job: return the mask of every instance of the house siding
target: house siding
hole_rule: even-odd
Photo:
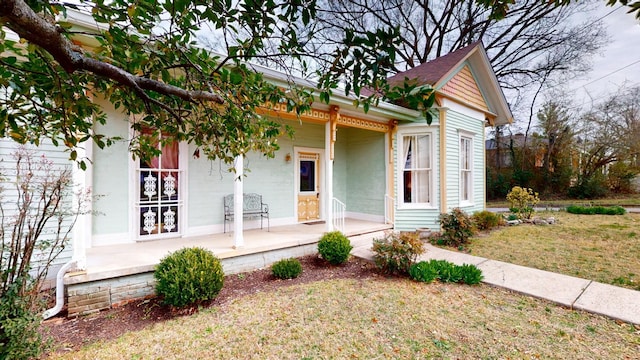
[[[97,213],[92,222],[93,235],[127,234],[129,230],[128,226],[130,213],[129,204],[129,162],[128,141],[119,141],[108,147],[101,149],[94,144],[92,161],[93,179],[93,194],[99,196],[99,200],[94,202],[93,207]],[[120,111],[115,109],[111,104],[104,100],[97,100],[108,116],[107,126],[95,125],[95,132],[112,137],[120,137],[124,139],[129,139],[129,124],[127,116]]]
[[[484,121],[467,113],[453,109],[447,110],[446,143],[446,179],[447,211],[457,207],[469,213],[482,210],[484,206],[485,189],[484,184]],[[461,203],[460,198],[460,138],[461,134],[472,138],[473,152],[472,176],[473,180],[472,193],[473,201],[468,204]]]
[[[256,152],[247,154],[244,161],[247,170],[243,179],[243,192],[248,193],[257,193],[262,195],[263,202],[269,205],[270,219],[287,218],[294,218],[295,176],[295,156],[294,147],[298,146],[318,148],[322,149],[324,145],[324,125],[294,122],[289,124],[295,131],[293,139],[286,137],[278,138],[279,149],[275,154],[274,158],[268,158]],[[188,168],[189,190],[189,197],[187,201],[188,211],[188,227],[195,227],[217,225],[222,225],[224,220],[223,207],[223,197],[233,193],[234,173],[229,171],[230,166],[219,161],[212,161],[205,158],[190,159]],[[285,158],[287,154],[291,155],[291,161],[287,162]],[[246,228],[260,224],[247,224]],[[191,153],[196,149],[190,148]]]
[[[2,203],[5,226],[9,226],[8,222],[17,214],[18,192],[15,187],[15,177],[16,161],[13,155],[20,145],[10,139],[0,138],[0,177],[3,178],[0,182],[2,189],[0,195]],[[74,164],[69,160],[69,156],[63,147],[58,147],[52,144],[50,140],[44,139],[38,147],[31,145],[25,145],[26,150],[33,152],[33,161],[37,162],[39,157],[43,157],[52,162],[54,171],[60,171],[65,170],[77,171]],[[66,247],[51,264],[47,278],[53,278],[60,267],[72,258],[72,245],[73,239],[69,238]],[[39,239],[41,241],[52,239],[57,231],[57,223],[55,219],[51,219],[45,227]],[[37,271],[39,264],[38,259],[42,254],[36,250],[33,255],[34,262],[33,269]],[[74,189],[69,189],[69,197],[65,199],[65,206],[72,207],[73,205],[71,195]],[[63,226],[63,230],[70,225],[72,218],[64,219]],[[6,229],[5,237],[9,238],[11,235],[11,229]]]
[[[347,152],[346,156],[347,184],[346,204],[348,212],[384,216],[384,196],[386,187],[385,142],[385,133],[349,128],[339,130],[347,135]]]

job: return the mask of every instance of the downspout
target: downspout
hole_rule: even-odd
[[[86,270],[86,249],[85,238],[91,239],[92,203],[88,202],[86,210],[77,209],[78,213],[85,213],[78,216],[78,220],[73,228],[73,254],[72,259],[63,265],[58,271],[56,278],[56,303],[54,307],[46,310],[42,315],[44,320],[48,319],[58,314],[62,309],[64,305],[64,277],[67,271],[74,267],[79,270]],[[73,172],[74,183],[84,189],[93,182],[93,176],[92,169],[90,168],[85,171],[77,169]],[[86,147],[78,147],[78,154],[79,158],[86,157],[92,160],[93,149],[91,143],[85,143]],[[74,194],[74,201],[78,201],[77,196],[82,196],[76,192]]]
[[[58,314],[62,309],[64,305],[64,276],[69,269],[76,265],[77,261],[73,260],[64,264],[59,270],[57,274],[56,281],[56,303],[54,307],[47,310],[42,314],[44,320],[48,319]]]

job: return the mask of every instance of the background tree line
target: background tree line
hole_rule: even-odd
[[[530,187],[544,195],[577,198],[597,198],[613,193],[629,193],[636,190],[633,184],[635,178],[640,172],[640,86],[623,88],[587,110],[581,111],[561,94],[555,94],[545,101],[537,113],[537,124],[531,127],[531,132],[512,133],[509,128],[498,128],[493,131],[493,138],[487,142],[487,194],[490,199],[504,198],[512,186]]]

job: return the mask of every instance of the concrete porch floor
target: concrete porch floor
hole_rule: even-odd
[[[68,273],[64,280],[66,285],[84,283],[144,273],[152,272],[161,259],[169,253],[185,247],[202,247],[210,250],[221,260],[226,274],[231,274],[248,266],[241,267],[230,265],[236,257],[238,261],[249,255],[278,251],[280,255],[288,249],[292,249],[290,256],[299,256],[300,252],[293,249],[306,247],[307,249],[318,241],[325,231],[326,224],[297,224],[285,226],[271,227],[270,231],[258,229],[244,230],[244,247],[234,250],[233,232],[194,237],[156,240],[128,244],[94,247],[86,250],[87,260],[87,267],[86,271]],[[345,219],[345,235],[349,237],[391,229],[392,225],[353,219]]]

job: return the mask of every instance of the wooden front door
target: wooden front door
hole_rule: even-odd
[[[297,154],[298,179],[297,183],[298,219],[299,222],[307,222],[321,219],[320,218],[320,152],[300,151]]]

